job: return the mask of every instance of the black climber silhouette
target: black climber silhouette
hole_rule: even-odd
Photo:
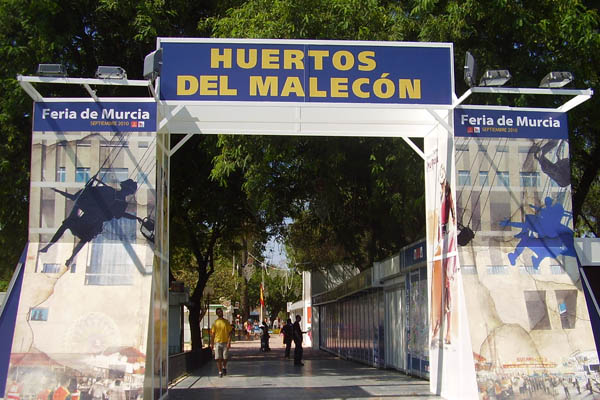
[[[544,172],[551,178],[561,187],[567,187],[570,183],[570,173],[569,158],[559,158],[557,153],[557,160],[553,163],[545,156],[560,143],[556,140],[550,140],[539,148],[537,150],[534,154],[535,159],[538,160],[542,170]]]
[[[137,183],[130,179],[120,182],[121,189],[118,190],[105,184],[94,176],[88,182],[84,188],[72,194],[56,189],[52,189],[67,198],[74,201],[73,209],[58,229],[48,244],[39,251],[45,252],[60,239],[66,229],[70,229],[74,236],[78,237],[80,240],[76,245],[71,256],[66,262],[66,266],[69,267],[77,254],[86,243],[91,241],[102,232],[104,222],[121,218],[133,219],[143,223],[142,219],[132,214],[126,212],[127,206],[126,197],[135,193],[137,189]],[[93,187],[93,181],[98,183]]]

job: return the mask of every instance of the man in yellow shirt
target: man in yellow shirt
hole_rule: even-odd
[[[229,349],[231,345],[231,334],[232,328],[229,322],[223,318],[223,312],[221,308],[217,308],[216,311],[218,318],[213,324],[211,330],[211,336],[212,338],[211,347],[215,352],[215,360],[216,360],[219,373],[219,378],[227,374],[227,368],[226,370]]]

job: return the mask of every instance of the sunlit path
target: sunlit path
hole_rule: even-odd
[[[169,399],[262,399],[375,399],[379,398],[388,399],[400,398],[439,399],[429,393],[429,382],[407,376],[395,371],[375,369],[362,364],[337,358],[324,352],[306,349],[303,367],[293,366],[293,360],[283,359],[283,349],[277,336],[271,339],[272,352],[260,353],[258,341],[240,342],[234,343],[227,376],[219,378],[215,363],[212,362],[175,384],[169,391]]]

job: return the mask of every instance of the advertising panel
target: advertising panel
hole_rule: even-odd
[[[117,129],[120,125],[106,124],[101,132],[92,128],[76,129],[71,123],[86,110],[92,111],[98,105],[91,103],[68,103],[36,104],[34,110],[29,225],[29,242],[12,346],[7,387],[16,398],[48,398],[51,393],[60,396],[106,398],[136,398],[142,394],[146,361],[151,279],[153,267],[153,246],[156,197],[155,180],[155,133]],[[145,109],[146,104],[114,104],[114,119],[132,109]],[[37,123],[60,109],[68,111],[69,121],[60,118],[52,119],[50,126]],[[149,118],[135,116],[131,120],[155,121],[155,111],[150,110]]]
[[[599,378],[592,367],[598,363],[596,352],[574,249],[567,122],[566,115],[561,113],[460,108],[455,111],[458,249],[468,317],[474,364],[480,398],[565,398],[591,392],[585,389]]]
[[[474,375],[472,369],[471,352],[466,350],[470,344],[465,317],[465,308],[458,252],[457,236],[458,230],[457,205],[457,194],[454,167],[454,142],[450,133],[440,126],[425,139],[425,177],[426,199],[427,245],[426,251],[427,263],[429,310],[429,371],[431,391],[444,397],[466,399],[476,397]]]
[[[159,42],[163,52],[160,88],[160,98],[164,100],[277,102],[366,103],[399,104],[451,104],[453,91],[452,66],[452,47],[448,44],[377,42],[293,41],[207,40],[163,39]]]

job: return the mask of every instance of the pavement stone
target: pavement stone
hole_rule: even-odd
[[[284,352],[280,337],[272,337],[270,341],[272,351],[265,353],[259,351],[260,344],[258,340],[233,342],[226,376],[219,378],[215,361],[208,363],[200,369],[178,381],[169,388],[169,400],[210,399],[261,400],[284,399],[442,399],[429,393],[429,382],[405,375],[397,371],[377,369],[360,363],[341,359],[324,351],[304,348],[304,367],[294,366],[293,361],[283,358]]]

